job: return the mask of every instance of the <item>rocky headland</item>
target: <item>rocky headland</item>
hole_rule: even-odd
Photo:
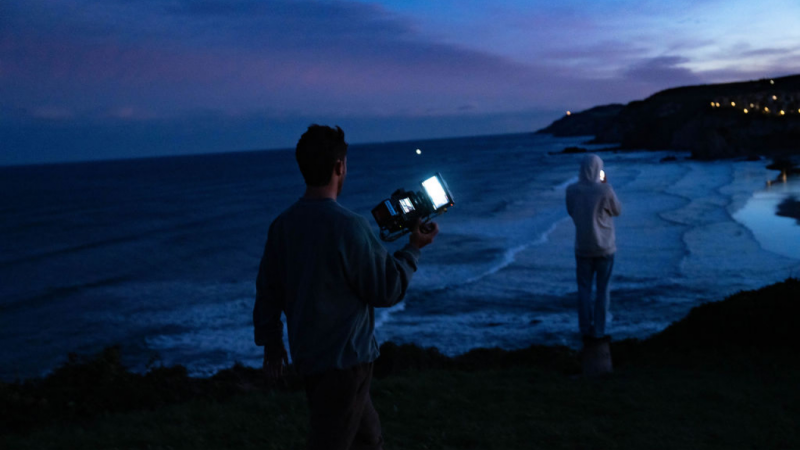
[[[581,112],[569,113],[563,117],[555,121],[547,127],[536,132],[538,134],[551,134],[557,137],[594,136],[601,132],[611,125],[625,107],[623,104],[610,104],[595,107]]]
[[[618,144],[620,149],[635,150],[678,150],[691,151],[693,159],[714,159],[762,155],[787,157],[800,155],[800,74],[786,77],[734,83],[681,87],[661,91],[644,100],[632,102],[626,105],[605,105],[566,115],[536,133],[548,133],[560,137],[569,136],[594,135],[593,144]]]

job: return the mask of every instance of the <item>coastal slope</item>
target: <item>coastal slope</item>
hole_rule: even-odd
[[[727,448],[800,448],[800,391],[798,387],[800,342],[795,337],[795,319],[800,312],[800,280],[789,279],[781,283],[698,306],[688,316],[649,339],[613,342],[616,373],[603,379],[580,378],[577,352],[565,347],[532,346],[523,350],[477,349],[452,359],[433,349],[385,344],[375,367],[372,397],[381,417],[387,447],[398,449],[439,448],[536,448],[559,449],[590,448],[708,449]],[[75,357],[47,378],[0,385],[0,447],[19,449],[104,448],[212,449],[303,448],[308,420],[301,378],[293,374],[277,384],[267,382],[259,370],[238,365],[207,378],[190,378],[183,367],[154,368],[145,375],[131,373],[120,364],[118,349],[109,349],[89,361]]]
[[[621,149],[668,150],[689,150],[694,158],[707,159],[760,155],[800,155],[800,74],[778,78],[732,83],[691,86],[668,89],[657,93],[644,100],[631,102],[625,106],[603,126],[593,130],[596,138],[590,143],[605,144],[619,144]],[[581,112],[563,117],[548,127],[539,131],[564,136],[568,135],[571,126],[575,132],[586,130]]]

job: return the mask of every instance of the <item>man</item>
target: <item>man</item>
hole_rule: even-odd
[[[309,449],[382,449],[380,421],[371,401],[369,392],[373,363],[379,353],[374,334],[374,307],[389,307],[402,300],[417,265],[420,249],[431,243],[438,232],[438,225],[417,226],[411,233],[408,245],[390,255],[376,238],[366,219],[336,203],[347,174],[347,147],[342,129],[313,125],[301,136],[296,148],[296,159],[306,184],[305,195],[275,219],[271,224],[257,279],[257,295],[253,313],[256,345],[264,346],[264,368],[269,377],[281,376],[286,354],[283,344],[282,311],[286,315],[289,343],[294,366],[304,377],[310,413]]]
[[[614,258],[616,250],[613,217],[621,214],[621,205],[612,187],[608,183],[603,171],[603,161],[595,154],[587,154],[582,161],[579,173],[579,181],[568,186],[566,196],[567,209],[575,225],[576,230],[575,247],[579,308],[579,326],[585,342],[605,338],[606,315],[610,304],[609,289],[609,282],[614,264]],[[596,275],[596,300],[592,303],[592,281]]]

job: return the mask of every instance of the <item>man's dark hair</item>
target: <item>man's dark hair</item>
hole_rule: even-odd
[[[337,160],[342,160],[346,157],[348,145],[344,139],[344,131],[337,126],[335,130],[331,127],[312,124],[301,137],[296,146],[296,159],[307,186],[325,186],[330,182],[334,166]]]

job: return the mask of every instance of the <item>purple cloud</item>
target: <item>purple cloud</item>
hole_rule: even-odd
[[[84,110],[115,108],[131,104],[168,111],[203,107],[229,110],[277,105],[279,109],[304,109],[315,106],[328,111],[350,101],[358,109],[375,102],[407,110],[413,104],[428,98],[435,103],[453,102],[466,91],[470,95],[488,98],[500,92],[507,100],[515,98],[507,91],[531,78],[530,68],[509,60],[481,52],[424,41],[414,34],[413,26],[378,7],[356,3],[209,1],[162,4],[148,1],[131,13],[136,20],[121,20],[133,4],[126,2],[108,3],[114,19],[99,25],[97,14],[64,14],[58,21],[52,16],[33,17],[33,28],[19,15],[11,20],[13,33],[3,34],[0,59],[10,61],[2,76],[15,87],[6,98],[16,104],[38,104],[60,98],[69,103],[82,99]],[[396,101],[397,91],[405,92],[408,101]],[[166,21],[164,13],[176,16]]]
[[[628,68],[624,73],[625,78],[636,82],[661,86],[679,86],[699,83],[703,81],[699,76],[690,70],[680,66],[690,61],[686,58],[675,56],[662,56],[641,61]]]
[[[171,129],[193,130],[220,149],[289,146],[303,126],[283,132],[278,124],[304,124],[308,121],[351,124],[353,142],[414,137],[394,134],[396,130],[439,136],[471,134],[479,128],[492,133],[530,131],[559,116],[566,109],[579,110],[603,103],[624,102],[647,96],[660,89],[745,74],[721,65],[701,71],[686,55],[698,48],[714,46],[692,34],[654,47],[654,39],[634,39],[637,28],[620,30],[577,4],[547,8],[519,5],[487,10],[492,19],[476,18],[480,30],[468,27],[469,36],[448,35],[412,13],[400,14],[378,4],[353,1],[268,0],[3,0],[0,7],[0,140],[22,139],[19,147],[45,148],[52,143],[91,145],[81,132],[103,136],[104,145],[131,149],[138,145],[150,151],[171,151],[176,142],[198,143],[180,132],[168,139]],[[747,48],[753,58],[773,58],[772,67],[792,67],[797,53]],[[48,139],[34,142],[37,130],[47,130]],[[151,129],[164,139],[146,138],[146,129]],[[217,130],[217,138],[208,137],[207,126]],[[432,5],[443,15],[448,7]],[[481,127],[480,119],[496,128]]]

